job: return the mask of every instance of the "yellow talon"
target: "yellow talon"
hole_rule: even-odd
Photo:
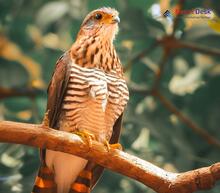
[[[106,139],[104,142],[105,147],[106,145],[107,151],[110,151],[110,149],[117,149],[122,150],[123,149],[121,144],[119,143],[113,144],[109,144],[109,143]]]
[[[78,130],[71,132],[81,137],[82,138],[88,143],[90,149],[92,146],[92,140],[96,140],[96,139],[95,135],[91,133],[86,131],[81,131]]]
[[[113,149],[123,150],[123,148],[121,144],[120,143],[116,143],[114,144],[110,144],[110,147]]]

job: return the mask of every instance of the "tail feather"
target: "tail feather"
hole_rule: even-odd
[[[36,178],[34,187],[32,191],[32,193],[57,193],[57,188],[56,184],[54,180],[54,174],[49,168],[45,166],[41,166],[39,170],[38,174]],[[91,188],[92,172],[89,170],[84,169],[84,170],[80,172],[79,176],[77,178],[71,186],[69,193],[91,193]]]
[[[34,189],[33,187],[32,193],[56,193],[56,183],[54,181],[54,175],[52,171],[47,167],[45,166],[41,166],[39,170],[38,174],[35,180]]]
[[[89,170],[84,169],[79,175],[75,181],[72,185],[69,193],[89,193],[91,192],[91,188],[90,188],[91,186],[92,172]]]

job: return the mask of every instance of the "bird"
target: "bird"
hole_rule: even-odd
[[[80,135],[90,146],[92,139],[104,144],[108,150],[111,148],[119,148],[119,140],[122,124],[123,113],[129,99],[129,93],[124,74],[121,62],[117,54],[113,43],[118,31],[120,20],[118,10],[108,7],[103,7],[90,12],[83,21],[80,28],[75,41],[70,48],[57,61],[47,92],[48,94],[47,111],[48,124],[51,128]],[[40,149],[41,164],[35,182],[32,193],[87,193],[91,192],[103,172],[104,168],[97,164],[77,156],[57,151],[46,149]]]

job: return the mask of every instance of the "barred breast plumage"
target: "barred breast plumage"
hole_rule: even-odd
[[[100,142],[102,142],[109,139],[112,133],[112,128],[114,123],[119,116],[123,111],[127,103],[128,99],[128,90],[124,79],[121,77],[113,70],[107,73],[97,68],[88,69],[90,68],[81,67],[73,63],[71,65],[70,79],[68,85],[66,94],[64,99],[62,108],[63,112],[63,119],[61,119],[60,125],[63,130],[69,131],[73,131],[76,129],[80,131],[88,131],[95,135]]]
[[[123,77],[114,70],[108,71],[106,72],[99,68],[89,68],[78,66],[73,60],[70,69],[70,77],[62,106],[62,112],[59,121],[59,129],[70,132],[75,130],[88,132],[94,135],[98,141],[103,142],[109,141],[112,134],[113,125],[117,119],[123,112],[129,98],[127,85]],[[67,193],[70,185],[76,178],[80,171],[84,168],[88,161],[79,157],[59,152],[55,152],[51,150],[47,150],[46,164],[51,169],[55,171],[55,182],[57,183],[58,193]]]

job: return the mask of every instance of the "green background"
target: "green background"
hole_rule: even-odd
[[[119,34],[114,44],[124,66],[129,66],[125,74],[130,91],[130,99],[125,113],[123,130],[121,142],[127,152],[149,161],[167,170],[175,172],[182,172],[210,165],[220,160],[220,148],[215,145],[210,144],[188,125],[182,121],[178,119],[178,115],[170,111],[169,105],[165,106],[158,97],[146,91],[154,86],[155,73],[159,68],[164,49],[161,45],[151,48],[155,41],[172,33],[173,27],[172,21],[159,15],[157,11],[160,7],[162,13],[168,9],[171,13],[180,2],[171,0],[158,1],[148,0],[70,0],[57,1],[41,0],[0,0],[0,120],[8,120],[32,123],[40,123],[44,115],[46,104],[46,87],[51,77],[55,63],[59,56],[70,47],[75,38],[84,17],[91,10],[104,6],[115,7],[120,13],[121,20]],[[157,90],[173,104],[177,107],[178,111],[186,115],[189,121],[194,123],[220,141],[219,123],[220,119],[220,55],[208,55],[197,52],[193,49],[172,49],[172,54],[169,55]],[[38,149],[19,145],[0,144],[0,192],[13,193],[30,193],[39,163]],[[207,19],[180,17],[174,33],[175,38],[184,42],[189,42],[196,46],[206,46],[207,50],[220,49],[219,27],[215,30],[209,27]],[[100,193],[147,193],[154,192],[138,182],[107,170],[93,192]],[[184,1],[184,9],[205,8],[211,8],[217,15],[220,11],[220,1],[198,0],[200,1]],[[4,97],[3,88],[11,89],[16,93],[21,93],[25,96],[13,97]],[[220,193],[220,186],[216,185],[212,190],[202,192],[211,193]],[[145,53],[141,59],[133,60],[141,52]],[[151,52],[143,52],[149,48]]]

